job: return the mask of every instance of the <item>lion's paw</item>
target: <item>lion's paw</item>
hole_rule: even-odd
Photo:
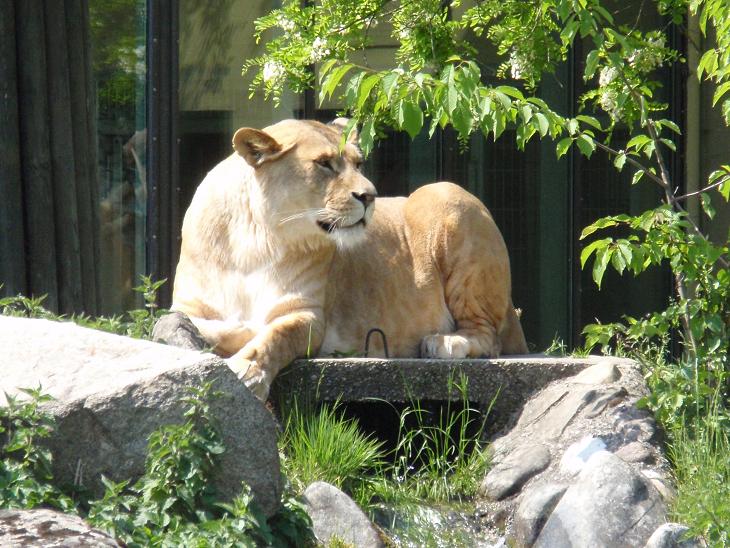
[[[423,338],[421,344],[421,358],[437,358],[441,359],[456,358],[464,358],[469,355],[470,347],[470,343],[468,339],[460,335],[442,335],[437,334],[433,335],[429,335]]]
[[[260,368],[256,361],[249,360],[234,356],[225,360],[229,367],[244,383],[259,400],[266,401],[268,396],[272,379],[268,373]]]

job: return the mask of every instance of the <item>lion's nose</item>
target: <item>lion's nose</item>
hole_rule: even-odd
[[[372,204],[376,197],[376,194],[368,192],[352,192],[352,196],[363,204],[366,209],[370,204]]]

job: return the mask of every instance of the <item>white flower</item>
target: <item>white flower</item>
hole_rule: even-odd
[[[602,67],[599,73],[599,86],[603,87],[608,85],[618,77],[619,71],[614,67]]]
[[[280,14],[277,18],[277,22],[278,26],[282,28],[285,31],[289,32],[293,31],[295,27],[295,23],[291,20],[285,17],[284,15]]]
[[[662,50],[665,48],[665,38],[661,36],[647,39],[647,46],[641,49],[636,50],[629,56],[628,61],[632,67],[641,72],[649,72],[663,64]]]
[[[312,44],[309,56],[310,62],[314,63],[319,61],[325,57],[330,54],[330,50],[327,46],[326,41],[320,37],[316,37]]]
[[[511,68],[510,73],[512,78],[516,80],[522,79],[529,75],[531,66],[531,58],[520,51],[514,50],[510,54],[509,63]]]
[[[618,120],[620,118],[622,111],[617,102],[617,94],[615,90],[610,89],[606,89],[601,91],[599,102],[602,109],[608,113],[614,120]]]
[[[285,73],[285,69],[281,63],[277,61],[268,61],[264,64],[262,77],[265,83],[275,83],[282,79]]]

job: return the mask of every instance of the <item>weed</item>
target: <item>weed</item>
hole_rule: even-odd
[[[51,452],[38,443],[42,440],[49,437],[53,431],[54,423],[52,417],[41,409],[41,405],[52,399],[37,389],[20,389],[27,398],[22,398],[5,393],[6,405],[0,408],[0,479],[0,508],[33,508],[39,506],[51,506],[67,512],[74,512],[74,502],[49,482],[52,478],[51,467]]]
[[[189,405],[185,413],[186,421],[181,425],[164,426],[150,437],[145,474],[131,487],[126,480],[117,484],[105,479],[107,490],[103,499],[92,503],[88,519],[91,523],[106,530],[129,546],[168,545],[186,545],[300,546],[312,542],[311,525],[306,514],[296,501],[287,501],[279,514],[269,524],[253,503],[249,486],[243,484],[241,492],[231,503],[221,503],[212,489],[210,479],[216,464],[216,457],[225,451],[208,401],[217,394],[211,391],[210,383],[200,388],[191,388],[189,397],[183,400]]]

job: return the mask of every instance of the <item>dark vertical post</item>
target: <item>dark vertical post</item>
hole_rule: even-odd
[[[92,176],[96,167],[88,161],[94,157],[89,152],[95,148],[95,142],[90,142],[87,127],[86,117],[93,114],[88,111],[88,106],[86,75],[86,64],[89,60],[90,52],[85,49],[90,45],[84,41],[84,22],[82,0],[66,0],[65,22],[68,40],[68,53],[72,139],[75,174],[77,209],[78,217],[82,299],[81,306],[86,313],[93,314],[98,313],[96,282],[96,271],[97,263],[94,254],[94,242],[98,233],[98,227],[93,221],[94,204],[91,197],[91,187],[97,183]]]
[[[74,143],[69,68],[69,45],[66,29],[65,2],[43,2],[45,8],[48,92],[50,119],[50,143],[54,205],[56,219],[55,230],[55,238],[59,260],[58,265],[59,307],[62,312],[81,312],[83,308],[81,258],[76,189],[76,177],[77,173],[74,155],[71,151]]]
[[[47,293],[45,305],[55,311],[58,307],[58,290],[56,268],[56,251],[54,243],[54,212],[48,122],[49,117],[47,92],[45,19],[42,2],[16,2],[15,21],[16,25],[17,47],[19,53],[18,72],[18,94],[23,98],[19,108],[21,165],[25,214],[25,231],[29,294],[39,296]]]
[[[569,155],[557,161],[554,141],[545,138],[540,143],[538,247],[540,253],[534,259],[539,272],[539,321],[538,338],[535,342],[539,349],[547,347],[556,335],[572,348],[573,341],[573,331],[571,327],[572,237],[571,208],[572,200],[572,180]],[[555,106],[559,112],[570,114],[572,106],[572,62],[565,62],[558,67],[555,76],[543,79],[539,94],[547,103]]]
[[[160,304],[167,307],[171,300],[171,291],[175,265],[174,258],[178,253],[172,249],[177,245],[177,234],[179,227],[177,171],[178,167],[177,110],[177,67],[178,1],[149,0],[148,5],[148,114],[148,198],[147,269],[154,279],[169,279],[160,292]]]
[[[81,0],[81,29],[83,44],[82,50],[84,57],[83,65],[84,69],[85,96],[85,127],[77,130],[85,132],[88,145],[85,157],[87,162],[89,182],[90,222],[93,229],[91,256],[94,267],[94,300],[98,314],[101,310],[100,252],[99,193],[99,182],[97,152],[97,123],[98,111],[96,103],[96,90],[93,76],[92,59],[92,49],[89,12],[89,0]]]
[[[13,0],[1,0],[0,5],[0,239],[0,282],[3,286],[0,291],[5,294],[26,293],[26,279],[21,181],[20,150],[16,58],[15,12]]]

